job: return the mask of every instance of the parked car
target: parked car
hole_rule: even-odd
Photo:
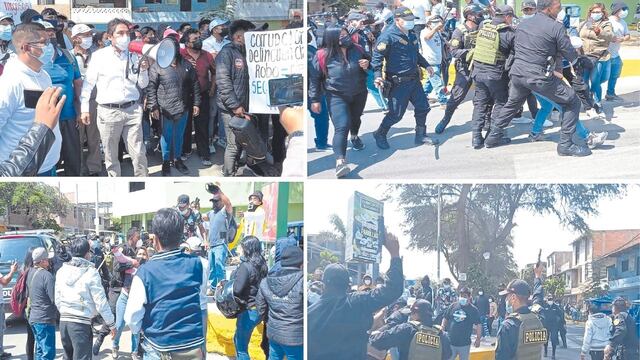
[[[36,247],[43,247],[48,250],[50,258],[53,258],[56,250],[60,244],[59,240],[54,235],[53,230],[35,230],[31,231],[22,231],[8,232],[0,235],[0,274],[7,274],[13,261],[17,261],[20,271],[22,270],[24,259],[29,248]],[[12,290],[18,278],[18,274],[15,274],[8,285],[4,287],[2,295],[4,301],[5,313],[12,313],[10,305]]]

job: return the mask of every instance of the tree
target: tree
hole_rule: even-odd
[[[33,228],[51,228],[59,232],[60,228],[54,218],[58,216],[66,216],[70,207],[69,201],[63,196],[59,192],[57,188],[41,183],[0,183],[0,215],[4,215],[9,208],[11,212],[26,216],[29,223]]]
[[[216,8],[201,13],[201,17],[206,18],[214,18],[231,19],[235,19],[235,9],[236,11],[238,0],[222,0]]]
[[[122,227],[121,218],[111,218],[111,224],[108,230],[111,231],[117,232],[118,233],[122,232]]]
[[[517,268],[511,252],[513,246],[511,232],[517,224],[513,221],[517,211],[527,211],[537,214],[554,214],[561,224],[569,229],[585,232],[589,229],[584,217],[597,214],[597,204],[600,199],[618,197],[626,192],[625,185],[551,184],[441,184],[442,201],[441,224],[441,251],[451,272],[457,281],[460,272],[468,273],[468,281],[486,283],[477,270],[481,268],[487,277],[487,286],[494,287],[515,277]],[[387,198],[391,198],[403,206],[405,220],[404,229],[406,234],[410,236],[410,247],[424,252],[437,251],[436,241],[438,192],[438,185],[430,184],[404,184],[390,186],[387,192]],[[483,252],[490,252],[489,264],[484,264]]]
[[[566,284],[563,278],[557,277],[549,277],[544,281],[543,286],[545,293],[554,297],[554,299],[558,299],[563,297],[565,293]]]

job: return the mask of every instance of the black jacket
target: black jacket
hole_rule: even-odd
[[[51,147],[55,141],[55,135],[47,126],[39,123],[34,123],[18,144],[17,148],[11,153],[9,159],[0,163],[0,176],[6,177],[29,176],[35,176]]]
[[[279,270],[270,274],[266,278],[261,281],[258,293],[256,297],[256,306],[263,319],[268,319],[267,324],[267,336],[270,340],[282,345],[291,346],[298,346],[303,344],[303,338],[304,334],[303,327],[304,312],[303,287],[304,280],[303,273],[299,268],[291,267],[284,267]]]
[[[264,277],[260,273],[254,266],[254,265],[247,261],[242,261],[238,267],[235,274],[235,281],[233,285],[233,292],[235,297],[246,306],[247,310],[256,307],[256,297],[261,282]]]
[[[164,69],[160,68],[155,62],[150,68],[149,75],[149,84],[146,89],[148,107],[152,110],[160,109],[164,116],[168,116],[175,120],[179,119],[185,112],[189,111],[192,106],[200,106],[201,102],[201,96],[196,72],[193,66],[187,61],[182,61],[177,63],[176,67],[170,66]]]
[[[326,74],[320,63],[319,56],[326,56],[326,49],[318,50],[312,60],[312,66],[309,72],[310,77],[309,90],[309,101],[318,103],[326,91],[339,96],[353,96],[367,91],[366,86],[367,72],[360,67],[359,60],[368,58],[364,53],[355,46],[351,46],[347,51],[347,62],[345,62],[341,53],[335,54],[330,58],[325,59]]]
[[[398,258],[392,258],[387,275],[388,279],[382,287],[373,290],[340,295],[324,293],[320,299],[308,308],[308,337],[313,340],[308,343],[308,360],[322,360],[326,359],[339,360],[355,360],[366,359],[368,338],[367,332],[373,324],[373,313],[397,300],[402,294],[404,280],[402,266],[402,260]]]
[[[236,108],[243,107],[247,112],[249,105],[249,76],[247,64],[245,56],[245,49],[233,43],[226,44],[216,57],[216,75],[217,97],[217,103],[220,109],[228,113],[232,113]]]

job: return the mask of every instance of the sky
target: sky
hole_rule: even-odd
[[[305,183],[305,229],[308,234],[315,234],[323,230],[330,230],[329,215],[336,212],[346,222],[348,200],[355,190],[378,199],[382,198],[387,185],[383,183],[368,181],[314,181]],[[519,269],[530,263],[535,262],[538,251],[541,247],[543,259],[553,251],[571,251],[570,242],[578,237],[579,233],[570,231],[563,227],[553,215],[538,215],[525,211],[518,211],[513,219],[517,225],[512,233],[514,240],[513,254]],[[640,228],[640,221],[637,215],[637,208],[640,201],[640,185],[629,186],[626,197],[614,200],[601,200],[598,205],[599,215],[587,218],[587,222],[592,229],[597,230],[625,229]],[[403,234],[401,225],[404,219],[397,202],[386,202],[384,214],[386,227],[399,238],[404,264],[404,269],[407,279],[415,279],[427,274],[436,279],[437,269],[436,253],[424,253],[406,250],[410,239]],[[441,257],[441,279],[450,275],[443,256]],[[384,249],[381,270],[386,271],[389,259]]]

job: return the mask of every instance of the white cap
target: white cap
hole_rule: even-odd
[[[220,18],[215,18],[213,19],[212,19],[209,25],[209,30],[211,30],[218,26],[229,23],[229,20]]]
[[[11,14],[7,14],[7,13],[0,12],[0,21],[1,21],[5,19],[9,19],[13,20],[13,19]]]
[[[186,242],[189,246],[190,249],[194,251],[201,250],[200,248],[202,243],[201,239],[198,237],[194,236],[187,239]]]
[[[74,37],[80,34],[91,32],[92,32],[92,29],[88,26],[84,24],[78,24],[74,26],[73,27],[71,33],[72,33],[72,37]]]
[[[51,29],[55,29],[53,25],[49,22],[44,20],[38,20],[33,22],[38,23],[44,26],[45,28],[45,30]]]

